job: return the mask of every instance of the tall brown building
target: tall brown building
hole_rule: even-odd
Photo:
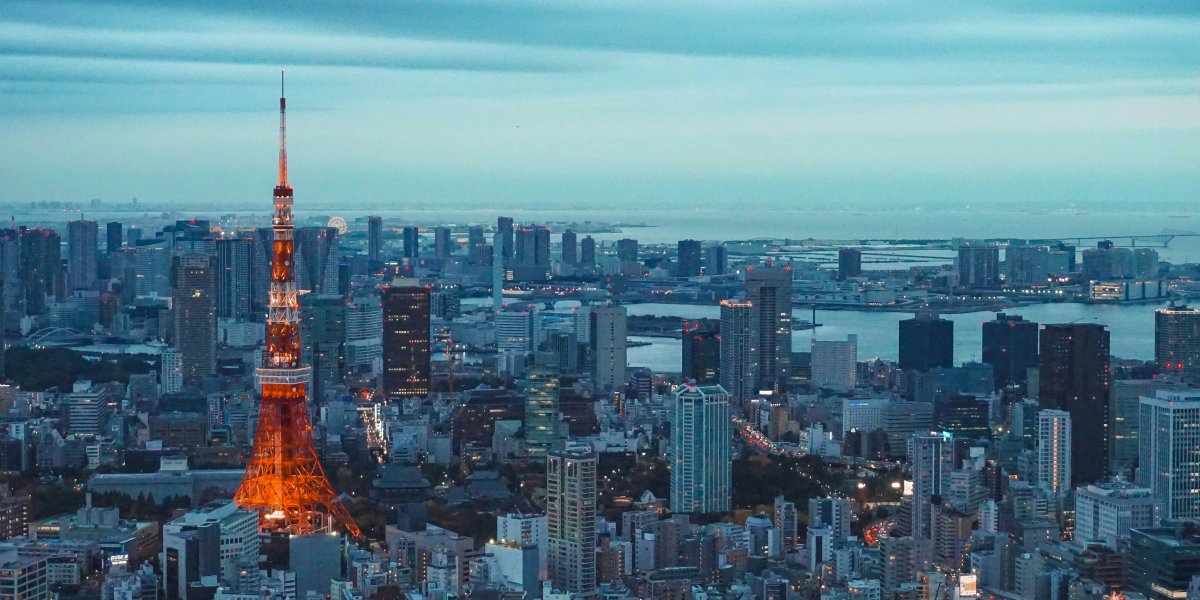
[[[1078,323],[1074,324],[1045,325],[1040,334],[1039,402],[1042,408],[1067,411],[1071,416],[1071,470],[1074,483],[1083,484],[1095,482],[1105,477],[1108,471],[1107,459],[1110,441],[1109,400],[1111,377],[1109,350],[1110,345],[1109,332],[1105,325]]]
[[[382,298],[383,320],[383,359],[384,367],[383,382],[384,390],[388,397],[423,396],[430,392],[430,339],[431,297],[429,288],[414,285],[390,287],[384,290]]]

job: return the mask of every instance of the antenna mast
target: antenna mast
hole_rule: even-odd
[[[279,133],[280,143],[278,163],[279,187],[288,187],[287,171],[286,128],[286,103],[284,83],[284,71],[281,70],[280,122]]]

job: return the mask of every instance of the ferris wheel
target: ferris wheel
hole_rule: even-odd
[[[345,235],[349,229],[347,221],[343,217],[335,216],[329,219],[327,226],[336,229],[339,235]]]

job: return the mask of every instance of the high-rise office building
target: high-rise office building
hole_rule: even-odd
[[[22,280],[21,235],[18,229],[0,229],[0,282],[2,282],[4,302],[0,307],[0,313],[19,310],[25,300]]]
[[[595,267],[595,253],[596,247],[595,240],[590,236],[585,236],[580,243],[580,254],[579,265],[587,270]]]
[[[720,365],[720,344],[719,325],[710,321],[685,321],[682,330],[682,375],[685,381],[691,380],[700,383],[719,383]]]
[[[1103,544],[1114,550],[1121,550],[1129,539],[1131,530],[1159,526],[1159,506],[1150,489],[1122,480],[1084,485],[1075,489],[1076,519],[1074,533],[1074,543],[1082,548],[1094,544]]]
[[[71,289],[91,289],[95,283],[97,275],[98,243],[98,225],[94,220],[68,221],[68,266],[69,284]]]
[[[598,457],[591,444],[568,444],[564,449],[550,451],[547,458],[546,498],[547,536],[549,545],[548,568],[550,581],[555,589],[582,597],[593,596],[596,586],[596,541],[597,475]]]
[[[941,502],[942,495],[946,494],[953,465],[954,438],[950,433],[927,433],[915,433],[909,441],[908,455],[912,470],[911,530],[913,537],[921,539],[930,539],[932,534],[932,504]]]
[[[730,394],[735,403],[740,406],[756,396],[757,390],[755,383],[756,370],[755,366],[757,329],[753,326],[753,306],[751,302],[731,300],[722,300],[720,304],[720,383]]]
[[[745,288],[746,298],[752,305],[752,321],[757,333],[755,385],[761,390],[785,391],[791,372],[790,363],[792,348],[792,266],[768,266],[747,267],[745,274]]]
[[[794,503],[780,495],[775,498],[773,507],[772,520],[774,526],[780,530],[784,552],[795,548],[798,544],[798,524],[797,511]]]
[[[245,572],[257,574],[260,542],[258,533],[259,517],[257,511],[240,509],[234,501],[226,499],[215,500],[166,523],[162,526],[163,550],[160,559],[165,568],[163,585],[167,598],[182,599],[190,597],[189,586],[204,575],[215,575],[227,586],[238,586]]]
[[[639,245],[636,239],[625,238],[617,241],[617,255],[620,262],[625,263],[636,263],[639,258]]]
[[[334,294],[307,294],[300,297],[301,323],[301,342],[302,362],[312,368],[312,398],[322,400],[337,385],[342,382],[344,353],[346,334],[346,304],[342,296]]]
[[[593,383],[597,391],[610,391],[620,389],[626,383],[627,355],[627,315],[625,306],[609,304],[593,306],[589,308],[590,351],[593,367]]]
[[[1158,372],[1163,374],[1200,375],[1200,309],[1183,306],[1171,306],[1155,310],[1155,364]]]
[[[1101,324],[1078,324],[1045,325],[1040,334],[1039,402],[1041,407],[1066,411],[1071,414],[1072,432],[1071,439],[1072,477],[1077,484],[1093,483],[1105,477],[1110,437],[1108,433],[1111,372],[1109,365],[1109,330]]]
[[[698,240],[687,239],[678,241],[677,246],[677,264],[676,275],[680,277],[695,277],[701,275],[702,255],[702,243]]]
[[[727,247],[722,244],[716,244],[705,249],[704,268],[704,275],[711,276],[722,275],[728,272],[728,252]]]
[[[419,244],[420,242],[419,229],[415,226],[407,226],[402,228],[403,254],[403,258],[414,259],[419,258],[420,252]]]
[[[299,289],[315,293],[337,293],[338,279],[338,244],[339,234],[338,229],[331,227],[303,227],[295,229],[295,258]]]
[[[25,302],[27,315],[39,315],[45,311],[47,296],[62,297],[66,292],[61,287],[61,236],[51,229],[32,229],[20,228],[20,244],[21,280],[24,284],[26,295]]]
[[[732,433],[730,399],[728,392],[719,385],[704,386],[684,385],[675,390],[671,412],[671,466],[670,505],[674,513],[708,513],[729,511],[732,499],[731,462]]]
[[[514,266],[548,266],[550,262],[550,232],[548,228],[539,225],[522,226],[515,229],[514,234],[515,238]]]
[[[1071,469],[1071,416],[1067,411],[1049,409],[1045,409],[1038,412],[1037,465],[1037,482],[1042,488],[1059,497],[1065,496],[1071,489],[1072,476]]]
[[[251,238],[253,246],[251,264],[252,278],[252,313],[256,321],[265,318],[269,311],[271,271],[274,241],[274,230],[269,227],[255,228],[252,232],[243,232],[239,237]]]
[[[237,238],[221,238],[216,240],[216,309],[218,318],[229,318],[239,320],[251,320],[253,313],[253,277],[254,239],[245,237]]]
[[[118,251],[123,246],[123,225],[119,222],[110,222],[106,224],[106,253],[111,254]]]
[[[564,264],[573,265],[578,262],[578,247],[577,236],[575,232],[568,229],[563,232],[561,236],[561,259]]]
[[[834,537],[840,540],[845,540],[851,533],[851,523],[854,518],[853,506],[851,500],[847,498],[829,497],[809,498],[808,505],[808,514],[810,525],[829,527]]]
[[[487,245],[483,227],[476,225],[468,227],[468,259],[471,264],[478,265],[484,265],[483,260],[485,256]],[[487,264],[491,264],[489,259]]]
[[[388,397],[426,396],[430,391],[430,330],[431,312],[429,288],[416,285],[391,286],[384,290],[382,298],[383,320],[383,337],[384,389]]]
[[[535,345],[534,327],[535,323],[535,312],[532,305],[524,303],[513,303],[504,307],[504,309],[496,313],[496,344],[498,350],[518,353],[523,355],[532,353]]]
[[[838,279],[843,281],[861,275],[862,269],[862,255],[861,250],[854,248],[841,248],[838,252]]]
[[[1159,390],[1157,395],[1142,397],[1139,433],[1140,450],[1137,482],[1150,489],[1163,508],[1162,518],[1173,520],[1200,520],[1200,390]]]
[[[368,236],[367,256],[370,265],[379,265],[383,263],[383,219],[379,216],[367,216]]]
[[[1151,600],[1191,600],[1190,589],[1195,590],[1195,577],[1200,570],[1200,530],[1193,521],[1131,530],[1129,549],[1122,553],[1125,564],[1124,574],[1125,588]]]
[[[813,389],[829,389],[841,391],[853,390],[857,383],[857,336],[851,333],[845,341],[811,339],[810,356],[810,383]]]
[[[536,363],[528,372],[521,385],[526,398],[526,406],[524,424],[527,453],[528,458],[532,460],[544,460],[549,452],[556,447],[564,432],[560,431],[560,425],[562,418],[559,405],[559,371],[555,355],[551,353],[538,353]]]
[[[176,256],[173,265],[173,288],[172,313],[174,317],[175,347],[179,350],[182,361],[183,381],[186,386],[200,387],[205,377],[216,373],[216,339],[215,274],[209,255],[190,253]]]
[[[970,243],[959,246],[957,260],[958,286],[969,289],[993,289],[1000,287],[999,248],[993,245],[981,243]]]
[[[1028,369],[1038,367],[1038,337],[1039,323],[1023,320],[1022,316],[997,313],[995,319],[982,324],[982,361],[993,366],[994,388],[998,390],[1011,385],[1026,386]]]
[[[937,367],[954,367],[953,352],[954,348],[953,321],[941,318],[933,311],[921,311],[912,318],[899,321],[899,358],[898,365],[900,369],[924,372]]]
[[[377,373],[376,369],[382,369],[382,348],[383,310],[380,296],[371,294],[357,294],[350,297],[346,305],[346,314],[345,319],[346,333],[344,366],[347,374]]]
[[[435,257],[442,260],[446,260],[450,258],[453,251],[450,227],[440,226],[434,228],[435,248]]]
[[[502,216],[497,218],[497,233],[499,236],[499,247],[495,249],[495,254],[503,259],[505,265],[511,264],[511,261],[514,255],[514,223],[512,218]]]
[[[1184,382],[1167,378],[1155,378],[1151,379],[1118,379],[1113,381],[1110,392],[1109,415],[1109,425],[1108,474],[1131,480],[1135,479],[1135,470],[1138,464],[1141,402],[1141,396],[1155,396],[1159,390],[1170,391],[1186,390],[1188,386]]]

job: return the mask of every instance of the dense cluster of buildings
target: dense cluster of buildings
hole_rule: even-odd
[[[105,598],[222,599],[332,597],[351,599],[398,592],[409,598],[738,598],[1016,598],[1078,600],[1112,596],[1178,599],[1200,595],[1200,416],[1200,310],[1171,305],[1155,312],[1153,364],[1112,358],[1108,328],[1092,323],[1042,324],[1003,312],[983,324],[979,363],[955,357],[954,322],[922,309],[892,330],[793,344],[794,306],[811,280],[811,267],[746,255],[732,262],[724,245],[685,239],[665,252],[502,218],[492,227],[390,227],[381,217],[296,229],[295,252],[303,365],[311,368],[309,399],[315,446],[325,470],[369,478],[355,491],[384,522],[367,543],[335,535],[261,535],[260,515],[229,500],[240,481],[258,418],[253,368],[262,363],[272,232],[227,219],[174,221],[156,229],[113,222],[71,221],[64,239],[48,226],[0,232],[4,324],[11,351],[40,356],[64,349],[98,366],[60,386],[17,372],[4,388],[0,463],[10,474],[84,473],[92,497],[183,502],[162,521],[131,518],[112,506],[85,505],[74,514],[33,516],[27,495],[0,497],[0,595],[35,599],[94,585]],[[681,322],[681,373],[660,373],[628,365],[629,323],[622,290],[656,276],[722,287],[718,318]],[[958,286],[975,289],[1076,273],[1073,250],[1060,244],[996,246],[966,243],[956,260]],[[746,501],[761,490],[739,490],[733,467],[743,452],[791,465],[796,477],[810,477],[806,460],[820,460],[827,471],[810,496]],[[1156,256],[1103,246],[1083,252],[1083,268],[1098,280],[1146,275],[1159,268]],[[849,247],[823,276],[841,283],[865,281],[861,253]],[[860,357],[859,336],[896,336],[898,361]],[[456,530],[446,511],[481,511],[489,525]],[[623,479],[665,469],[658,495]]]

